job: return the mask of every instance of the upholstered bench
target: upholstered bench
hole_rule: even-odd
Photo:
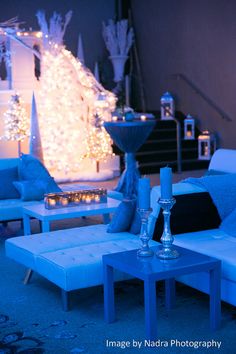
[[[68,292],[74,290],[103,284],[102,267],[102,255],[114,252],[136,249],[140,247],[140,242],[139,237],[128,232],[110,233],[106,233],[107,225],[102,224],[64,230],[55,231],[42,234],[36,234],[29,236],[25,236],[8,239],[5,244],[7,256],[13,259],[41,275],[61,288],[62,294],[63,307],[66,311],[68,307]],[[126,275],[120,273],[116,273],[116,280],[122,280],[127,279]],[[155,245],[156,241],[151,241],[150,245]]]

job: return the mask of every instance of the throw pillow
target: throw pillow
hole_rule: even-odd
[[[22,180],[31,180],[42,179],[46,178],[51,177],[48,171],[44,165],[36,158],[30,155],[26,154],[22,154],[20,159],[19,168],[19,179]]]
[[[236,207],[222,222],[219,228],[223,231],[230,235],[234,237],[236,237]]]
[[[136,199],[128,200],[130,199],[124,199],[120,204],[116,210],[113,216],[111,221],[108,226],[107,231],[109,233],[116,233],[121,232],[128,231],[132,222],[135,211],[136,205]]]
[[[228,173],[229,172],[220,171],[212,169],[208,170],[207,170],[204,175],[205,176],[219,175],[223,175]]]
[[[1,180],[0,189],[0,199],[16,199],[20,198],[20,195],[17,190],[13,184],[13,182],[19,179],[18,174],[18,170],[17,166],[12,168],[0,170],[0,182]]]
[[[136,235],[140,233],[141,227],[141,217],[138,211],[136,210],[134,214],[134,216],[130,227],[129,232]]]
[[[173,235],[216,228],[218,228],[221,222],[221,220],[217,210],[208,192],[203,192],[199,193],[195,193],[180,195],[175,195],[176,202],[171,211],[171,215],[170,220],[171,231]],[[158,216],[155,226],[153,237],[154,240],[159,241],[162,235],[163,231],[163,226],[164,222],[162,210],[161,210]]]
[[[41,200],[44,198],[44,194],[48,193],[59,192],[62,190],[58,187],[55,190],[55,183],[52,177],[47,178],[43,179],[31,180],[17,181],[13,182],[14,185],[20,194],[22,200],[24,201]]]

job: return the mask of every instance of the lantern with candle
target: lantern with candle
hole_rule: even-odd
[[[168,92],[166,92],[161,98],[161,119],[164,120],[169,120],[173,119],[175,115],[174,100],[170,93]]]
[[[199,135],[198,140],[198,159],[201,160],[210,160],[213,154],[216,149],[216,140],[214,134],[211,133],[207,130],[205,130]]]
[[[195,120],[192,116],[188,114],[184,120],[184,139],[187,140],[191,140],[195,139]]]

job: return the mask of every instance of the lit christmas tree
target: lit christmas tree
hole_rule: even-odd
[[[27,114],[25,109],[22,104],[23,104],[22,100],[19,94],[15,93],[11,98],[9,102],[9,108],[4,114],[4,135],[0,139],[11,141],[18,141],[18,153],[20,157],[21,151],[21,143],[25,138],[29,136],[29,118]]]
[[[105,161],[110,157],[114,155],[111,147],[112,141],[110,137],[103,126],[104,121],[103,120],[99,113],[96,113],[96,114],[93,121],[91,122],[87,136],[86,142],[87,146],[87,152],[85,156],[87,158],[89,158],[96,161],[96,171],[99,172],[99,162],[101,161]]]
[[[37,15],[43,35],[43,47],[41,51],[41,75],[40,79],[41,85],[39,106],[39,124],[44,158],[44,162],[50,171],[76,172],[79,171],[81,161],[89,155],[91,145],[86,143],[87,132],[91,132],[91,124],[97,111],[96,102],[100,93],[104,94],[106,98],[106,105],[102,110],[103,120],[110,120],[112,111],[114,110],[116,100],[114,95],[110,92],[105,90],[96,80],[89,70],[63,46],[62,40],[67,25],[71,16],[70,12],[66,16],[65,24],[63,24],[60,16],[55,13],[51,19],[49,29],[46,21],[44,13],[40,12]],[[111,148],[111,141],[108,135],[104,135],[104,139],[99,143],[106,145],[109,143]],[[100,154],[96,159],[100,159]]]

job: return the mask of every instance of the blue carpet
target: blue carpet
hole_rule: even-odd
[[[116,287],[116,305],[117,321],[111,324],[105,323],[103,317],[103,287],[96,287],[73,292],[71,296],[71,312],[62,312],[61,305],[60,292],[58,288],[34,272],[31,283],[25,286],[22,282],[25,272],[24,267],[5,257],[4,252],[4,240],[11,235],[22,232],[19,228],[19,223],[10,223],[10,229],[3,231],[0,241],[0,287],[1,291],[0,314],[0,354],[7,353],[48,353],[52,354],[75,353],[91,354],[120,353],[212,353],[236,353],[236,312],[233,306],[222,303],[222,328],[214,333],[209,328],[209,317],[208,296],[181,284],[177,284],[177,298],[176,307],[169,312],[165,311],[163,284],[158,284],[158,340],[154,342],[144,341],[144,320],[143,287],[141,282],[135,280],[118,283]],[[60,224],[53,224],[54,229],[63,227],[83,225],[100,222],[100,218],[87,218]],[[33,222],[34,231],[39,232],[37,223]],[[216,348],[216,342],[220,342],[220,349]]]

